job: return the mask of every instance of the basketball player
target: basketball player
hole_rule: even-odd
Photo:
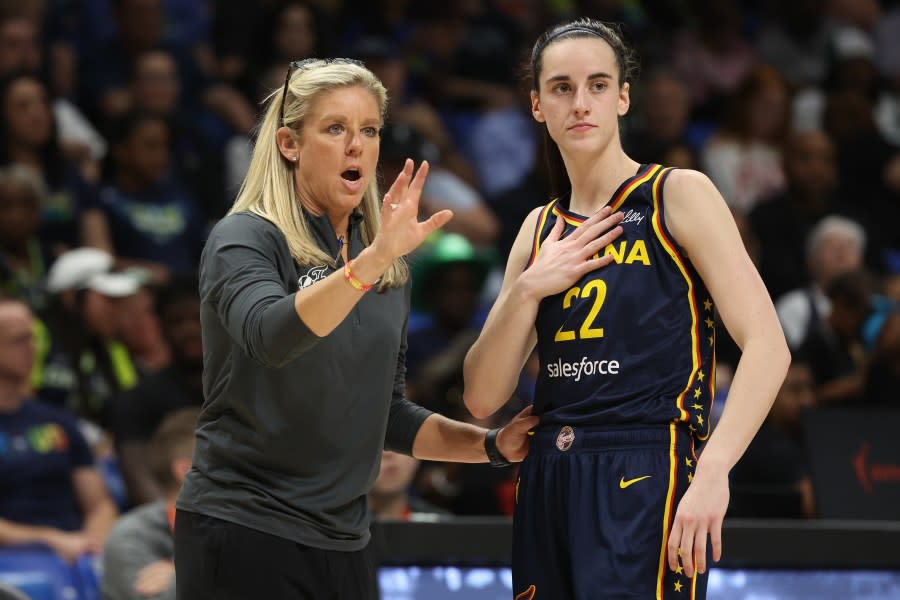
[[[729,500],[728,475],[764,419],[789,365],[789,353],[768,293],[747,255],[725,202],[708,178],[698,172],[638,164],[622,152],[618,122],[628,111],[633,57],[614,29],[598,21],[582,19],[547,30],[535,43],[531,60],[533,117],[546,126],[550,155],[565,193],[528,215],[511,252],[502,289],[478,340],[467,356],[465,402],[475,417],[489,416],[508,400],[520,370],[536,344],[540,361],[533,413],[542,418],[521,468],[514,525],[513,580],[517,599],[658,598],[705,598],[708,550],[716,561],[721,557],[721,525]],[[714,329],[716,311],[743,351],[722,418],[711,436],[709,416],[715,384]],[[612,213],[622,234],[610,244],[602,237]]]

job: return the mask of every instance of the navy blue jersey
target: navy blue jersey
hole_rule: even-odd
[[[657,165],[642,165],[637,174],[624,181],[610,200],[611,210],[624,212],[623,234],[602,251],[613,256],[615,263],[589,273],[564,292],[541,300],[536,320],[537,344],[541,366],[536,385],[534,413],[541,416],[542,425],[584,425],[684,423],[700,441],[708,436],[715,375],[713,302],[698,274],[665,227],[663,185],[670,170]],[[551,201],[539,214],[529,266],[538,258],[543,242],[560,216],[566,221],[564,236],[570,234],[587,218],[569,211],[566,197]]]

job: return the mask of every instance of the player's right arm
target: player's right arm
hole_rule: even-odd
[[[538,207],[530,213],[524,221],[513,244],[507,264],[501,289],[478,338],[467,354],[464,363],[464,402],[469,411],[478,418],[486,417],[500,408],[513,393],[519,373],[536,342],[535,321],[539,299],[534,298],[519,282],[519,276],[524,272],[531,252],[535,227],[542,207]]]
[[[500,293],[477,340],[467,354],[464,365],[465,390],[464,403],[474,417],[484,418],[492,414],[505,404],[514,391],[521,369],[536,344],[535,322],[539,303],[543,298],[563,291],[588,272],[606,265],[613,259],[608,255],[592,258],[621,233],[621,227],[616,226],[622,218],[621,212],[611,216],[608,208],[604,208],[587,220],[573,233],[560,240],[565,224],[560,217],[542,245],[536,261],[528,267],[533,245],[536,225],[542,206],[530,213],[523,223],[512,248]]]

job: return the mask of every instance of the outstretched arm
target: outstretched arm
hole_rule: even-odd
[[[678,170],[671,173],[664,187],[667,226],[675,239],[686,252],[709,290],[726,327],[742,352],[730,389],[722,417],[703,450],[690,486],[679,504],[668,542],[668,562],[673,571],[678,567],[679,554],[687,577],[706,570],[707,537],[711,538],[713,560],[721,558],[721,528],[729,499],[728,474],[745,450],[763,422],[787,372],[790,356],[782,329],[766,288],[747,254],[733,219],[721,195],[706,176],[694,171]]]
[[[484,418],[492,414],[506,403],[513,392],[521,370],[536,342],[535,322],[539,303],[543,298],[564,291],[587,272],[607,265],[613,258],[608,255],[592,258],[621,233],[621,213],[610,216],[609,208],[604,208],[587,220],[575,231],[563,238],[564,223],[560,217],[542,245],[538,259],[526,270],[527,263],[531,254],[534,231],[541,208],[537,208],[526,218],[514,243],[507,266],[501,291],[478,338],[466,356],[464,367],[465,388],[464,404],[475,417]]]
[[[486,462],[488,458],[485,445],[487,430],[474,425],[449,419],[441,415],[435,414],[407,400],[405,396],[406,384],[406,340],[407,322],[403,325],[402,339],[394,381],[394,387],[385,440],[385,449],[411,455],[418,459],[469,463]],[[530,405],[500,429],[495,441],[498,450],[510,462],[520,462],[527,453],[529,437],[527,432],[538,423],[537,417],[530,416],[531,410]]]
[[[481,463],[489,461],[485,449],[485,437],[487,430],[474,425],[452,420],[437,414],[432,414],[422,424],[416,436],[413,448],[413,456],[423,460],[444,461],[470,463]],[[508,462],[521,462],[527,453],[529,439],[528,432],[538,424],[538,418],[531,415],[531,406],[527,406],[499,431],[496,442],[499,451]]]
[[[353,273],[361,281],[368,284],[375,282],[396,258],[407,254],[420,245],[432,232],[446,224],[452,216],[452,211],[442,210],[423,222],[417,220],[419,201],[429,168],[428,163],[423,162],[413,177],[413,160],[407,160],[403,170],[385,196],[381,212],[382,222],[381,230],[373,241],[353,262]],[[315,285],[301,290],[295,295],[295,306],[298,316],[317,336],[324,337],[336,328],[350,312],[362,296],[361,292],[350,286],[344,279],[344,271],[336,271]]]
[[[215,308],[218,317],[233,338],[251,358],[268,367],[279,368],[313,347],[340,324],[363,296],[365,290],[347,283],[343,269],[332,273],[316,284],[302,289],[292,295],[286,295],[283,281],[271,255],[276,243],[270,234],[251,231],[239,220],[224,219],[211,233],[201,265],[200,289],[204,304]],[[386,196],[381,210],[382,226],[372,243],[352,261],[352,272],[359,281],[367,284],[374,283],[397,257],[407,254],[416,247],[432,232],[446,223],[453,216],[450,211],[440,211],[421,223],[417,219],[419,196],[428,171],[428,163],[423,163],[413,177],[413,161],[409,160]]]

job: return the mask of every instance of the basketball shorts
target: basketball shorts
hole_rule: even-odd
[[[700,600],[705,598],[707,574],[687,578],[680,566],[677,572],[669,569],[667,558],[667,541],[678,503],[692,479],[696,460],[690,435],[676,424],[654,427],[585,428],[576,426],[539,427],[532,437],[528,456],[522,464],[517,484],[513,540],[513,581],[515,600],[577,600],[641,598]]]

